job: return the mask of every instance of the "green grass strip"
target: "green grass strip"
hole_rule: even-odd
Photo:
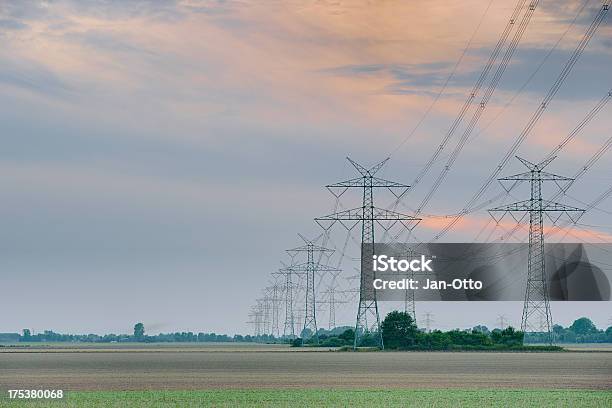
[[[64,400],[10,401],[5,397],[0,398],[0,407],[168,407],[331,407],[419,407],[426,406],[439,408],[450,407],[584,407],[612,407],[612,391],[520,389],[482,390],[442,389],[418,390],[321,390],[302,389],[298,390],[217,390],[195,391],[139,391],[65,392]]]

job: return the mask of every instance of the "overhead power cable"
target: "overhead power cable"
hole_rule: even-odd
[[[410,189],[413,189],[425,176],[429,171],[438,158],[457,129],[462,122],[464,117],[468,111],[473,101],[482,87],[491,69],[495,63],[508,38],[523,7],[526,2],[525,0],[519,0],[514,9],[511,17],[508,21],[489,58],[471,91],[468,95],[452,125],[443,138],[441,142],[433,154],[411,184]]]
[[[529,135],[552,100],[570,73],[586,47],[602,22],[607,15],[609,8],[608,0],[606,0],[603,4],[567,62],[551,87],[536,110],[532,115],[524,128],[492,173],[464,207],[462,211],[433,238],[433,241],[437,241],[448,233],[461,219],[478,200],[480,200],[491,184],[494,182],[521,145]]]
[[[427,117],[446,89],[449,83],[454,76],[458,68],[468,51],[471,47],[474,39],[480,28],[494,0],[490,0],[481,17],[458,60],[456,62],[452,70],[446,79],[443,85],[426,110],[417,122],[416,124],[406,136],[393,150],[389,155],[390,157],[403,147],[408,140],[412,138],[412,137],[420,127]]]
[[[528,26],[532,16],[537,7],[539,0],[533,0],[530,4],[503,56],[501,61],[488,86],[480,103],[477,107],[468,125],[439,175],[417,209],[415,214],[418,216],[434,195],[446,177],[479,121],[482,114],[493,95],[515,52]]]

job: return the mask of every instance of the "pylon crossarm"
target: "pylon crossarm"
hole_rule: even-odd
[[[359,177],[337,183],[326,185],[326,188],[330,189],[339,188],[348,188],[357,187],[362,188],[366,187],[383,188],[399,188],[406,189],[410,187],[409,185],[391,181],[376,177]],[[332,194],[336,195],[333,191]]]
[[[527,172],[525,172],[497,179],[500,181],[520,181],[531,180],[533,177],[531,170]]]
[[[558,175],[542,171],[540,172],[539,173],[539,178],[544,181],[573,181],[574,179],[572,178]]]
[[[304,246],[298,247],[288,250],[285,251],[290,252],[306,252],[310,250],[317,252],[333,253],[335,250],[316,245],[312,245],[310,246],[306,245]]]
[[[542,200],[542,210],[545,211],[569,212],[575,212],[584,213],[584,210],[579,208],[561,204],[559,203],[546,200]]]
[[[410,187],[410,186],[405,184],[383,179],[382,178],[372,177],[372,187],[380,187],[378,188],[385,187],[390,189],[393,188],[397,188],[406,189]]]
[[[524,211],[530,211],[539,209],[539,207],[535,207],[536,202],[529,200],[522,201],[494,208],[489,210],[489,213],[496,212],[501,212]]]
[[[362,187],[366,186],[365,181],[363,177],[360,177],[352,179],[328,185],[325,187],[329,189],[334,188],[344,188],[359,187],[364,188]]]
[[[341,271],[341,269],[322,264],[312,263],[305,262],[307,263],[303,263],[295,265],[290,268],[292,272],[296,272],[315,271],[313,270],[320,271],[330,272],[333,271]]]
[[[422,219],[401,213],[376,207],[374,207],[374,217],[378,220],[386,220],[409,221],[418,221]]]

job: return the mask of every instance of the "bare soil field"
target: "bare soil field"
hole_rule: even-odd
[[[250,346],[246,348],[209,347],[151,348],[106,350],[81,348],[67,350],[55,349],[51,352],[37,350],[0,353],[0,389],[17,388],[80,390],[173,390],[269,388],[368,389],[408,388],[415,389],[438,388],[487,389],[504,388],[587,389],[612,390],[612,353],[599,352],[539,353],[441,352],[302,352],[280,347]]]
[[[44,353],[55,352],[67,353],[70,352],[76,353],[83,352],[129,352],[131,353],[142,352],[256,352],[266,351],[271,352],[326,352],[331,349],[314,347],[304,348],[293,348],[286,344],[237,343],[77,343],[60,342],[56,343],[24,343],[0,344],[0,353],[35,353],[40,352]]]

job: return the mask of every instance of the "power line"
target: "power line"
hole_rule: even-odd
[[[448,143],[463,120],[473,101],[483,85],[491,69],[495,63],[506,41],[512,30],[519,15],[525,4],[526,0],[519,0],[515,6],[511,17],[508,21],[489,58],[472,89],[451,126],[443,138],[441,142],[433,154],[411,184],[412,189],[424,178],[438,158]]]
[[[389,155],[390,157],[397,152],[415,134],[427,117],[446,89],[449,83],[454,76],[458,68],[471,46],[473,41],[481,26],[494,0],[490,0],[472,34],[468,42],[452,70],[446,79],[443,85],[433,100],[416,124],[404,139],[392,151]]]
[[[502,58],[501,62],[496,70],[490,83],[486,90],[480,103],[477,107],[468,125],[448,159],[441,172],[415,212],[416,217],[430,201],[450,171],[456,160],[466,144],[472,132],[478,123],[482,114],[486,108],[507,68],[522,37],[528,26],[532,16],[538,4],[538,0],[534,0],[530,4]]]
[[[438,234],[434,236],[433,241],[436,241],[447,234],[482,196],[488,188],[495,180],[524,141],[529,135],[552,99],[553,99],[578,60],[599,26],[608,13],[609,7],[606,1],[602,6],[585,33],[553,84],[531,117],[522,131],[509,150],[504,156],[496,168],[479,189],[454,219],[441,230]]]

